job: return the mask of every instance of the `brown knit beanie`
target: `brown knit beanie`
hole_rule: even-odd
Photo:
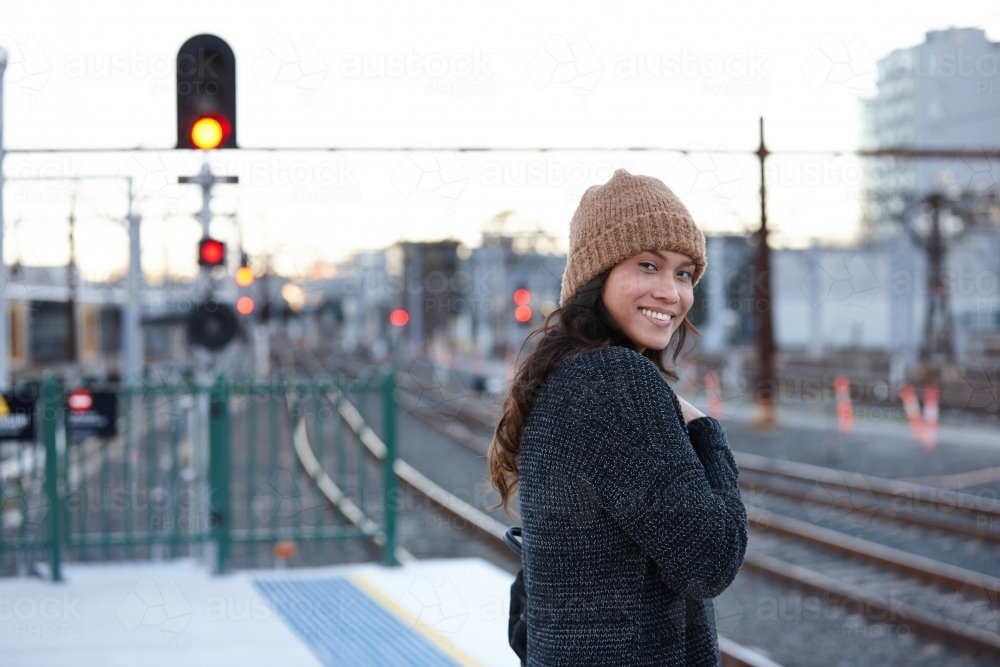
[[[630,174],[626,169],[617,169],[608,183],[588,188],[583,195],[570,224],[570,247],[561,287],[560,308],[572,301],[582,287],[599,275],[625,259],[647,250],[664,249],[688,255],[695,263],[693,285],[698,283],[707,265],[705,238],[685,206],[663,182],[653,177]]]

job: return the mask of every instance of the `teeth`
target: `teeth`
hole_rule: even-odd
[[[658,313],[647,309],[640,309],[642,313],[659,320],[668,321],[672,320],[672,316],[670,315]]]

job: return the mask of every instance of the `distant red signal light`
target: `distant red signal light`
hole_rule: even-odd
[[[88,412],[93,406],[94,401],[91,393],[85,389],[75,389],[68,394],[67,401],[68,406],[73,413]]]
[[[217,240],[208,238],[202,239],[199,245],[199,264],[205,266],[217,266],[223,264],[225,259],[225,244]]]
[[[237,312],[244,316],[252,314],[255,308],[255,304],[252,298],[248,296],[241,296],[236,303],[236,308]]]
[[[396,309],[391,312],[389,318],[391,324],[398,327],[405,326],[409,320],[409,316],[407,311],[403,309]]]
[[[532,317],[532,309],[525,305],[521,305],[516,308],[514,314],[517,321],[523,324],[529,322]]]
[[[518,288],[514,293],[513,297],[514,303],[520,306],[527,306],[530,301],[531,297],[530,291],[525,288]]]

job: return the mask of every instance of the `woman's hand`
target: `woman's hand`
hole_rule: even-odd
[[[682,415],[685,421],[685,425],[696,419],[706,415],[703,413],[687,401],[678,395],[677,398],[682,410]]]

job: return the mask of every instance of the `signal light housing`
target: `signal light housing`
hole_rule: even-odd
[[[234,337],[239,325],[238,320],[231,306],[209,299],[197,303],[187,321],[187,334],[190,342],[199,344],[212,351],[216,351],[225,347]]]
[[[176,64],[177,148],[198,149],[237,148],[236,135],[236,70],[234,53],[225,41],[215,35],[203,34],[188,39],[179,49]]]

